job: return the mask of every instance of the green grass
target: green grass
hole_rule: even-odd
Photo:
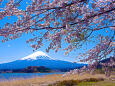
[[[96,86],[93,84],[96,84],[96,82],[82,82],[77,85],[78,86]]]
[[[115,86],[115,82],[107,81],[108,82],[102,81],[98,82],[82,82],[77,85],[74,86]]]
[[[115,81],[108,81],[110,80],[104,81],[103,79],[99,78],[100,79],[91,78],[90,79],[78,80],[66,80],[57,82],[53,84],[48,85],[51,86],[115,86]]]

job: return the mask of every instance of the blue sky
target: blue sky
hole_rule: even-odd
[[[3,63],[16,60],[24,57],[28,55],[33,53],[33,48],[30,47],[30,44],[27,44],[26,41],[27,40],[33,36],[30,34],[23,34],[23,36],[14,40],[11,40],[4,43],[1,42],[2,38],[1,36],[0,39],[0,63]],[[65,56],[64,53],[64,51],[60,50],[59,52],[55,53],[56,52],[52,50],[48,53],[47,54],[53,58],[55,58],[63,60],[71,61],[75,62],[73,61],[78,61],[77,58],[77,57],[80,51],[82,53],[85,51],[83,50],[85,49],[89,49],[93,47],[93,45],[94,47],[96,43],[88,43],[87,47],[85,44],[84,47],[84,49],[83,49],[75,50],[77,51],[72,51],[69,55]],[[6,22],[6,21],[11,23],[15,21],[16,21],[16,19],[18,18],[14,17],[13,18],[8,20],[8,17],[3,18],[5,19],[0,20],[0,27],[3,27]],[[28,1],[29,4],[30,0],[26,0],[24,0],[22,4],[21,2],[21,6],[20,9],[25,9],[27,5],[26,4],[27,1]],[[47,46],[47,42],[45,42],[43,47],[36,51],[40,51],[39,50],[44,52],[46,53],[45,51],[46,47],[44,46]],[[5,3],[5,1],[6,1],[8,0],[4,0],[4,2],[2,6],[0,7],[4,7]],[[99,34],[100,32],[95,32],[94,34]],[[63,46],[66,46],[66,44],[63,44]],[[101,30],[101,34],[102,32]]]
[[[23,36],[14,40],[11,40],[4,43],[1,42],[2,38],[1,36],[0,39],[0,63],[3,63],[13,61],[24,57],[28,55],[33,53],[33,48],[30,47],[30,44],[27,44],[26,41],[27,40],[33,36],[30,34],[23,34]],[[74,52],[69,55],[70,56],[66,56],[64,55],[64,51],[62,51],[62,50],[56,53],[54,53],[56,52],[52,50],[48,53],[47,54],[53,58],[54,58],[70,61],[75,61],[75,58],[78,54],[78,52]],[[14,16],[10,19],[8,19],[8,17],[3,18],[5,19],[0,20],[0,27],[3,27],[6,22],[6,21],[10,23],[12,23],[18,19]],[[20,7],[18,8],[21,9],[25,9],[27,5],[26,1],[27,2],[29,3],[32,1],[30,0],[23,0],[23,2],[22,2]],[[2,2],[1,8],[3,8],[8,0],[4,0],[3,4]],[[45,51],[46,47],[43,47],[38,50],[36,51],[40,51],[39,50],[44,52],[46,53]],[[46,43],[45,41],[44,46],[47,46],[47,42]]]
[[[26,41],[27,40],[32,37],[31,34],[23,34],[23,36],[14,40],[6,41],[8,42],[3,43],[0,41],[0,59],[0,63],[3,63],[11,61],[17,60],[26,56],[33,53],[33,48],[31,48],[30,44],[27,44]],[[84,51],[83,49],[79,49],[75,51],[72,51],[69,55],[65,56],[64,53],[64,51],[62,50],[58,51],[60,52],[54,53],[56,52],[52,50],[51,49],[49,53],[47,53],[47,54],[53,58],[64,60],[69,61],[74,61],[72,62],[78,61],[77,58],[77,57],[79,53],[80,52],[84,52]],[[39,50],[42,51],[46,53],[45,51],[46,47],[47,49],[47,43],[49,42],[44,42],[44,46],[38,50],[37,50],[35,51],[39,51]],[[96,44],[90,43],[84,48],[87,49],[91,48]],[[2,39],[0,36],[0,40],[1,40]],[[62,45],[64,46],[67,44]]]
[[[4,43],[0,42],[0,63],[7,62],[8,61],[12,61],[18,59],[19,59],[33,53],[33,50],[30,46],[30,44],[28,44],[27,45],[26,40],[29,38],[27,37],[31,35],[29,33],[28,35],[26,34],[21,37],[14,40],[8,41]],[[48,55],[54,58],[68,60],[72,60],[72,56],[70,59],[70,56],[64,56],[64,52],[60,51],[61,52],[55,53],[55,52],[51,50],[51,52],[47,53]],[[46,53],[45,51],[45,47],[43,47],[38,50],[40,50]]]

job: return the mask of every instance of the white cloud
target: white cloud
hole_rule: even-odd
[[[10,47],[12,46],[8,44],[8,47]]]

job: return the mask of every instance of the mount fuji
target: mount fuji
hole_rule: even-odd
[[[6,63],[0,64],[0,70],[3,69],[20,69],[25,68],[29,66],[43,66],[51,69],[58,70],[63,70],[64,69],[69,70],[70,69],[83,67],[83,66],[87,64],[74,63],[66,61],[55,59],[52,58],[45,53],[41,51],[38,51],[30,55],[15,61],[10,62]]]

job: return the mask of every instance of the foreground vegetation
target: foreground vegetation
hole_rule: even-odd
[[[109,78],[106,78],[104,74],[98,74],[92,75],[88,74],[80,75],[73,75],[62,77],[62,74],[55,74],[53,75],[49,75],[42,77],[37,77],[29,79],[25,79],[21,78],[17,80],[18,79],[16,79],[9,81],[4,81],[0,82],[0,86],[76,86],[75,84],[78,83],[77,84],[77,86],[109,86],[114,86],[115,82],[113,79],[113,81],[108,79]],[[113,77],[115,77],[115,75],[110,76]],[[62,83],[62,85],[57,85],[61,83]],[[70,83],[71,84],[69,85],[66,83]],[[71,85],[72,84],[73,84],[75,85]],[[103,80],[104,78],[104,82]]]
[[[53,84],[47,85],[50,86],[115,86],[115,81],[111,81],[107,80],[105,82],[103,78],[95,79],[97,78],[88,78],[90,79],[76,80],[66,80],[58,82],[57,82]]]

